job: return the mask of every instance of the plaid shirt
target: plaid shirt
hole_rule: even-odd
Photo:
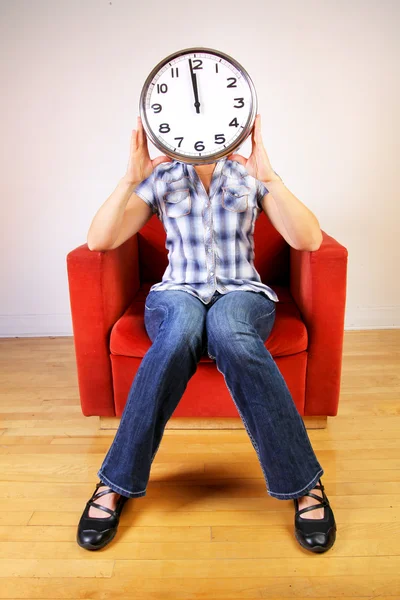
[[[195,296],[205,304],[209,303],[216,289],[223,294],[233,291],[246,290],[263,293],[275,302],[279,301],[278,296],[270,287],[263,283],[254,266],[254,247],[253,234],[255,222],[262,210],[261,200],[268,191],[264,184],[252,177],[242,165],[225,157],[216,162],[208,195],[193,165],[177,161],[161,163],[153,170],[152,174],[138,185],[134,192],[147,203],[164,225],[169,263],[160,282],[154,284],[149,290],[183,290]]]

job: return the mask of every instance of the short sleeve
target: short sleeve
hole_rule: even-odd
[[[257,202],[260,208],[262,209],[262,207],[261,203],[264,196],[269,193],[269,191],[263,182],[257,180]],[[282,179],[279,175],[279,174],[274,171],[274,172],[279,178],[282,182]]]
[[[156,169],[154,169],[149,177],[140,182],[134,190],[134,194],[135,193],[151,207],[153,213],[159,215],[158,197],[157,193],[156,184],[157,180]]]
[[[260,209],[263,210],[262,207],[262,200],[265,195],[269,193],[269,191],[266,187],[261,181],[257,180],[257,203]]]

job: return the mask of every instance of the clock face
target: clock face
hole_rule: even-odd
[[[248,74],[239,63],[227,55],[218,51],[204,48],[191,48],[170,55],[156,66],[147,79],[143,88],[140,101],[140,108],[143,125],[147,135],[162,152],[181,161],[196,164],[210,163],[232,152],[240,146],[250,133],[255,118],[257,101],[254,86]]]

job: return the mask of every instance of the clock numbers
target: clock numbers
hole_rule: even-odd
[[[194,66],[193,65],[193,70],[198,69],[203,69],[203,64],[202,60],[198,59],[194,59],[196,60],[193,60]]]
[[[149,85],[149,95],[143,94],[142,104],[143,110],[149,113],[149,127],[154,135],[153,139],[159,147],[168,149],[178,157],[194,157],[200,164],[205,156],[220,155],[234,146],[247,130],[245,116],[253,108],[253,96],[246,75],[234,62],[222,58],[201,53],[187,53],[186,56],[177,55],[176,60],[163,62]],[[237,114],[234,109],[243,109]],[[243,97],[233,97],[240,93]],[[182,132],[186,135],[174,136]]]
[[[238,101],[242,103],[240,104],[238,105],[240,106],[233,105],[235,109],[236,108],[240,108],[244,106],[244,98],[234,98],[235,101]]]
[[[166,83],[161,83],[163,84],[157,84],[157,93],[166,93],[168,89],[168,87]]]

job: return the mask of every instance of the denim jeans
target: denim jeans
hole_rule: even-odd
[[[102,482],[121,495],[133,498],[146,495],[151,466],[162,439],[165,426],[179,402],[205,349],[222,375],[255,450],[264,476],[268,494],[278,499],[298,498],[315,487],[324,472],[314,453],[304,424],[284,379],[265,344],[274,324],[276,308],[275,302],[262,293],[240,290],[223,294],[216,291],[207,306],[193,294],[181,290],[149,291],[145,301],[144,318],[145,327],[152,344],[146,353],[134,378],[120,422],[112,444],[97,474]],[[212,402],[212,389],[207,401]]]

